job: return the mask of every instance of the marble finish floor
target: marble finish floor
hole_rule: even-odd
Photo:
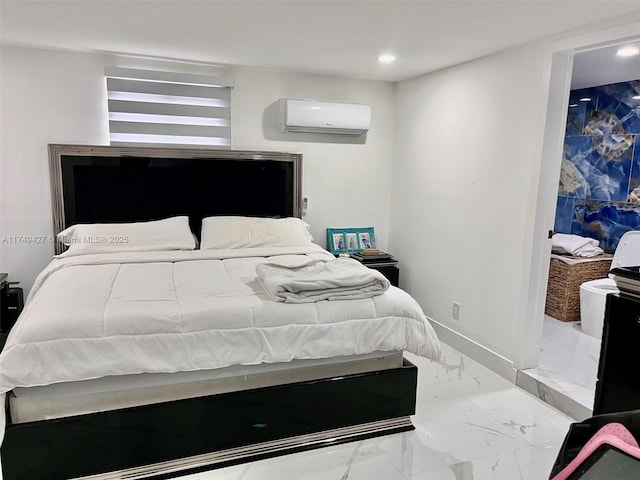
[[[281,480],[285,479],[330,480],[546,480],[572,419],[450,347],[444,344],[441,362],[436,363],[410,354],[404,355],[419,367],[417,411],[412,419],[416,431],[397,434],[258,461],[181,477],[182,480]]]
[[[562,322],[551,317],[545,315],[539,363],[537,368],[524,370],[526,374],[535,379],[555,393],[566,397],[576,403],[574,409],[569,411],[573,417],[581,419],[590,415],[593,407],[601,341],[585,334],[582,330],[578,322]],[[556,405],[552,400],[551,404],[563,410],[567,411],[562,405]]]

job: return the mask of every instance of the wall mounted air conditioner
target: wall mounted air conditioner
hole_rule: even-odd
[[[369,130],[371,118],[371,106],[360,104],[337,103],[281,98],[280,103],[280,132],[294,132],[317,133],[349,135],[363,135]]]

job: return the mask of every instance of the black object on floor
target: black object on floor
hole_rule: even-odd
[[[556,475],[573,460],[584,446],[596,433],[602,427],[612,422],[617,422],[625,426],[636,439],[640,442],[640,410],[632,410],[623,412],[613,413],[594,416],[581,422],[573,423],[570,427],[569,431],[565,438],[557,457],[549,477],[551,479]]]

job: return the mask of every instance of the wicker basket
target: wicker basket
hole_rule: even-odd
[[[569,256],[551,255],[549,276],[546,299],[545,314],[565,322],[580,321],[580,296],[579,287],[584,282],[601,278],[606,278],[611,265],[612,255],[604,254],[596,257],[586,258]]]

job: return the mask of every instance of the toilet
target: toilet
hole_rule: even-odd
[[[580,306],[581,328],[587,335],[601,340],[603,329],[606,299],[608,293],[617,293],[618,290],[614,281],[609,278],[603,278],[582,283],[580,287]],[[630,231],[623,235],[614,253],[612,261],[611,268],[640,265],[640,231]]]

